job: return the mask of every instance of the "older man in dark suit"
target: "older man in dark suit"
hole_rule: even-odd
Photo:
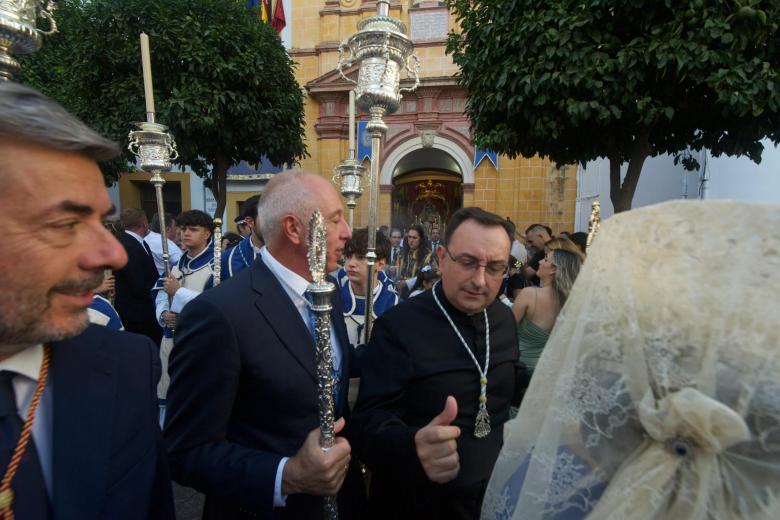
[[[307,262],[308,220],[317,207],[323,215],[327,226],[327,269],[332,271],[351,232],[345,220],[341,200],[330,183],[319,176],[297,172],[277,174],[266,187],[259,210],[266,246],[261,250],[260,261],[189,303],[181,315],[170,360],[170,384],[165,432],[174,479],[207,494],[204,519],[274,518],[322,519],[322,496],[335,495],[350,472],[339,498],[340,518],[353,518],[362,492],[359,471],[349,471],[350,445],[342,436],[328,452],[319,447],[317,383],[315,371],[315,345],[309,330],[309,309],[304,294],[311,279]],[[343,428],[348,411],[347,392],[352,355],[337,293],[334,290],[331,338],[334,350],[337,396],[336,400],[337,432]]]
[[[106,160],[118,152],[116,146],[84,126],[58,105],[30,88],[8,82],[0,84],[0,267],[0,474],[11,481],[11,489],[0,491],[0,517],[12,511],[17,519],[140,519],[174,517],[171,491],[157,419],[155,388],[160,371],[155,345],[147,338],[94,325],[88,328],[87,309],[107,269],[120,269],[128,259],[122,247],[103,226],[103,220],[112,210],[96,160]],[[11,456],[15,451],[23,454],[19,460]]]

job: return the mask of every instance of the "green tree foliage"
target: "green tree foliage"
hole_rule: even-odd
[[[139,37],[143,30],[150,38],[157,121],[168,126],[177,143],[180,155],[179,164],[188,165],[207,182],[218,202],[217,215],[225,208],[227,169],[242,159],[255,164],[263,154],[276,164],[291,163],[305,156],[303,94],[293,75],[293,65],[274,29],[261,22],[256,12],[247,10],[245,0],[63,0],[55,14],[60,28],[59,33],[47,39],[40,51],[24,60],[22,80],[47,93],[95,129],[126,146],[132,122],[145,120]],[[134,157],[127,151],[122,159],[104,166],[104,174],[110,182],[126,169]]]
[[[586,161],[605,156],[610,161],[611,198],[616,211],[628,210],[646,157],[670,152],[690,170],[699,166],[687,151],[707,148],[715,155],[744,155],[759,163],[764,136],[780,142],[778,71],[780,52],[777,21],[780,17],[780,0],[685,0],[549,0],[544,2],[515,0],[447,0],[461,26],[462,34],[451,34],[447,46],[460,70],[460,81],[470,94],[468,109],[478,145],[512,156],[541,154],[559,164]],[[620,165],[626,161],[629,169],[621,184]]]

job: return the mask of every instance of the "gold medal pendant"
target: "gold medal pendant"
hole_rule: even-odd
[[[481,408],[477,414],[475,423],[474,436],[477,438],[483,438],[487,436],[491,431],[489,414],[485,408]]]

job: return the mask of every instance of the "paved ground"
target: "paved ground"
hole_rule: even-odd
[[[174,499],[175,503],[177,520],[200,520],[202,515],[202,511],[204,500],[204,496],[193,489],[184,487],[173,482]]]

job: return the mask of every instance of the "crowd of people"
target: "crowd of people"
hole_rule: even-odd
[[[0,230],[4,238],[0,279],[0,518],[175,518],[171,480],[205,494],[203,519],[322,518],[323,496],[336,496],[341,519],[775,518],[780,478],[779,334],[773,320],[780,288],[780,212],[769,206],[683,204],[637,211],[607,221],[591,252],[582,233],[553,233],[545,224],[532,224],[521,234],[510,220],[476,207],[458,209],[443,225],[377,230],[373,276],[369,282],[369,230],[348,227],[341,199],[331,183],[318,175],[292,171],[276,174],[262,193],[242,204],[235,236],[225,236],[221,256],[215,259],[213,219],[197,209],[149,220],[141,209],[124,208],[116,221],[97,165],[119,150],[37,91],[7,81],[0,85]],[[313,313],[309,299],[308,222],[317,209],[326,225],[326,267],[333,285],[330,337],[337,440],[331,448],[321,449]],[[747,220],[760,229],[745,243],[751,257],[735,265],[730,254]],[[372,295],[370,334],[365,323],[368,294]]]

